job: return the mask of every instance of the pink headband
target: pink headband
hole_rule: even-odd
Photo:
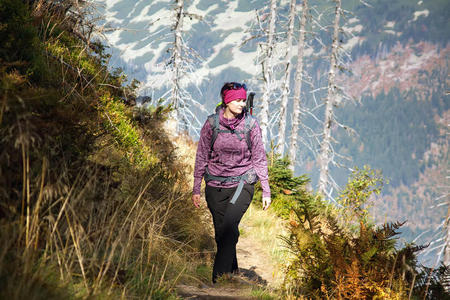
[[[234,89],[226,90],[224,93],[224,103],[227,104],[237,99],[245,99],[247,98],[245,89],[241,88],[242,89]]]

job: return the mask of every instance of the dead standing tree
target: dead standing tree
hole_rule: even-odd
[[[171,60],[172,64],[172,88],[171,103],[174,109],[173,116],[177,123],[179,119],[179,112],[178,112],[180,101],[180,84],[182,72],[181,56],[182,48],[182,33],[184,14],[184,0],[176,0],[175,15],[175,22],[173,30],[174,32],[174,37],[173,52]],[[188,121],[183,120],[185,124]]]
[[[301,103],[300,98],[302,86],[303,76],[303,61],[305,46],[306,23],[309,13],[309,7],[308,0],[304,0],[302,4],[302,14],[300,24],[298,43],[297,61],[294,92],[293,105],[292,126],[292,130],[290,138],[289,149],[289,155],[291,163],[290,167],[293,171],[294,169],[296,158],[296,154],[298,146],[298,129],[300,121],[300,113]]]
[[[201,123],[196,116],[189,108],[194,104],[202,110],[202,106],[196,101],[192,97],[185,87],[191,83],[188,75],[193,73],[194,69],[195,61],[201,59],[194,49],[188,47],[183,38],[183,32],[184,20],[187,16],[191,20],[193,19],[202,20],[202,17],[185,11],[185,0],[175,0],[175,4],[173,12],[172,38],[173,42],[171,42],[172,46],[166,51],[171,54],[167,62],[165,62],[165,69],[163,74],[168,74],[168,84],[169,90],[161,96],[163,98],[168,96],[169,102],[172,106],[173,110],[171,117],[173,120],[173,126],[177,132],[181,129],[186,130],[190,128],[195,130]],[[162,81],[159,77],[158,81]]]
[[[287,37],[285,59],[285,72],[282,84],[282,96],[280,108],[279,130],[278,141],[278,153],[282,155],[284,154],[285,142],[286,129],[287,117],[287,107],[289,99],[290,89],[290,81],[292,66],[292,43],[294,32],[294,28],[296,13],[296,0],[291,0],[290,3]]]
[[[264,45],[262,42],[259,46],[262,50],[263,58],[260,62],[261,63],[263,79],[263,95],[261,101],[261,109],[259,115],[259,120],[262,133],[262,138],[264,145],[268,145],[268,134],[269,112],[269,100],[275,88],[274,68],[275,62],[274,56],[275,44],[275,28],[276,16],[277,0],[270,0],[269,23],[267,33],[267,41]]]
[[[341,0],[335,0],[336,5],[335,8],[335,15],[333,27],[333,31],[332,44],[330,56],[330,68],[328,74],[328,82],[327,95],[325,101],[325,118],[323,126],[323,133],[320,151],[319,163],[320,163],[319,185],[318,190],[323,195],[327,195],[327,187],[329,183],[328,176],[329,178],[329,165],[331,158],[331,131],[334,120],[333,111],[333,107],[337,93],[336,78],[336,74],[338,70],[337,58],[338,54],[341,8]]]
[[[445,233],[446,231],[445,240],[445,244],[444,261],[444,265],[448,266],[450,269],[450,204],[450,200],[447,200],[447,214],[445,224]]]
[[[438,269],[441,263],[446,269],[444,275],[440,278],[440,282],[447,293],[450,292],[450,199],[448,191],[448,185],[443,185],[444,190],[442,194],[433,201],[437,202],[429,208],[443,210],[447,205],[447,211],[439,225],[431,230],[426,230],[413,240],[414,243],[422,236],[426,235],[430,237],[424,241],[429,246],[421,253],[426,257],[431,257],[436,259],[432,263],[432,269]],[[426,284],[429,285],[430,281]]]
[[[447,215],[445,221],[445,237],[444,242],[445,240],[444,253],[444,260],[443,264],[450,270],[450,201],[447,194]],[[447,273],[442,280],[447,293],[450,293],[450,273],[448,270]]]
[[[328,75],[327,93],[324,101],[325,111],[325,116],[322,129],[319,158],[320,170],[318,188],[318,192],[332,200],[332,189],[338,186],[329,175],[329,165],[332,164],[339,166],[343,166],[336,161],[336,157],[345,158],[334,151],[332,144],[334,140],[331,135],[333,127],[340,127],[353,134],[353,129],[339,123],[336,118],[332,107],[337,107],[342,100],[349,100],[350,98],[345,94],[343,89],[338,84],[336,75],[341,70],[346,70],[344,59],[351,60],[350,56],[341,46],[340,34],[343,30],[340,24],[341,17],[344,13],[342,6],[341,0],[332,0],[335,2],[332,40],[330,56],[329,57],[330,65]],[[327,190],[331,183],[332,188]]]

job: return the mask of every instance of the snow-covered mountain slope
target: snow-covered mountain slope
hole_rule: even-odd
[[[184,12],[188,15],[183,19],[183,40],[189,49],[183,54],[190,57],[192,65],[184,79],[184,85],[194,84],[206,93],[205,97],[209,99],[208,89],[212,79],[222,82],[230,79],[252,81],[256,86],[262,68],[258,63],[258,43],[264,40],[260,38],[248,40],[252,35],[261,33],[257,20],[257,12],[262,23],[267,18],[268,0],[186,0]],[[143,83],[143,92],[156,89],[163,90],[170,79],[167,69],[170,54],[169,50],[174,40],[173,28],[175,12],[175,0],[96,0],[100,14],[104,16],[104,26],[113,30],[105,34],[113,54],[112,65],[123,68],[131,77],[136,78]],[[375,20],[368,20],[369,8],[362,7],[361,2],[353,0],[343,2],[351,12],[343,22],[342,48],[348,51],[378,39],[382,38],[388,40],[400,39],[404,32],[404,23],[413,24],[430,17],[430,11],[423,7],[422,1],[406,6],[403,21],[394,20],[388,15]],[[327,20],[333,14],[332,3],[316,2],[312,1],[311,6],[314,20],[311,30],[316,30],[322,26],[321,38],[327,41],[326,28],[331,24]],[[277,32],[278,44],[277,49],[279,58],[285,54],[284,46],[289,0],[278,1]],[[320,49],[312,48],[312,41],[306,51],[306,57],[313,61],[327,56],[327,48]],[[373,22],[380,22],[376,39],[373,33],[367,34]],[[378,4],[374,9],[383,9],[383,4]],[[297,6],[300,12],[300,0]],[[383,39],[378,42],[383,45]]]
[[[174,10],[173,1],[158,0],[160,1],[105,0],[97,2],[103,5],[106,26],[116,28],[110,33],[106,34],[109,43],[130,70],[131,68],[139,80],[151,83],[155,87],[164,82],[160,80],[164,72],[168,55],[167,51],[174,39],[171,29],[173,24]],[[196,55],[195,68],[190,79],[194,78],[207,81],[209,76],[218,74],[230,67],[237,68],[249,74],[255,74],[259,71],[255,61],[257,51],[244,51],[238,46],[250,35],[246,31],[250,23],[255,17],[254,6],[244,10],[238,5],[238,1],[208,1],[197,0],[186,2],[185,12],[194,15],[190,18],[185,16],[183,26],[183,39]],[[258,4],[264,4],[260,0]]]

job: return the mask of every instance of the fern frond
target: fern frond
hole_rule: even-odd
[[[398,221],[396,222],[392,222],[383,224],[383,225],[375,230],[375,235],[378,240],[387,240],[392,238],[400,233],[400,232],[396,231],[407,222],[405,221],[402,222]]]

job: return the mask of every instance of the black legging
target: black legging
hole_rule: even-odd
[[[230,273],[238,271],[238,267],[236,255],[236,246],[239,236],[239,222],[246,211],[252,200],[254,189],[254,185],[249,184],[245,184],[235,204],[231,204],[230,201],[234,194],[236,188],[222,188],[212,187],[207,185],[205,191],[208,207],[212,214],[215,232],[215,238],[217,246],[217,251],[213,268],[212,281],[215,282],[217,277],[225,273]]]

